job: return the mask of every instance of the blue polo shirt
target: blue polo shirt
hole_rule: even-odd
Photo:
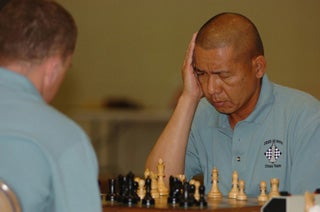
[[[98,169],[96,157],[89,140],[83,131],[71,120],[44,102],[40,94],[30,81],[26,78],[19,74],[0,68],[0,172],[0,179],[7,183],[17,195],[22,207],[22,211],[29,212],[89,212],[96,212],[101,211],[101,206],[99,189],[97,181]]]
[[[293,194],[303,194],[306,190],[313,191],[320,186],[320,105],[318,100],[306,93],[289,88],[274,84],[264,75],[262,82],[262,87],[259,99],[253,112],[244,120],[240,122],[232,129],[229,124],[227,115],[221,114],[204,98],[199,103],[192,125],[188,143],[185,161],[185,175],[189,179],[198,174],[203,174],[207,193],[211,188],[211,172],[215,166],[219,171],[219,188],[225,196],[232,188],[232,172],[237,171],[240,178],[246,181],[245,191],[250,196],[256,196],[260,193],[259,186],[261,180],[267,181],[269,192],[270,190],[270,178],[280,178],[279,190],[289,192]]]

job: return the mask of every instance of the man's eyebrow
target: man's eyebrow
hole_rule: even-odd
[[[207,72],[211,74],[218,74],[230,72],[227,70],[219,70],[211,71],[213,70],[210,71],[202,70],[198,68],[194,65],[193,64],[193,68],[195,72]]]
[[[192,65],[195,72],[196,71],[201,72],[205,72],[205,71],[200,69],[194,65]]]

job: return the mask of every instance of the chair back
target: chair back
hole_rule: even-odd
[[[12,190],[5,182],[0,179],[0,211],[3,212],[21,212],[21,208],[18,199],[15,194]]]

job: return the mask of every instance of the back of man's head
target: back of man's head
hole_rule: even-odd
[[[49,57],[59,55],[63,59],[74,52],[77,35],[77,28],[75,22],[70,13],[57,3],[52,0],[9,0],[0,10],[0,67],[15,62],[19,62],[38,63]]]

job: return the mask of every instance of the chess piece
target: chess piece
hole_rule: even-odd
[[[188,200],[190,203],[190,205],[194,205],[196,203],[195,194],[195,186],[194,184],[190,184],[189,182],[188,191],[189,192],[188,195],[189,196]]]
[[[315,205],[315,199],[314,194],[313,194],[309,192],[305,192],[304,196],[305,204],[305,212],[309,212],[311,208]]]
[[[239,200],[247,200],[247,196],[244,191],[245,189],[245,181],[243,180],[239,180],[239,192],[236,199]]]
[[[197,206],[200,206],[198,207],[202,208],[207,206],[207,202],[205,198],[205,187],[202,185],[200,185],[199,188],[199,192],[200,196],[198,201],[196,202]]]
[[[212,173],[212,187],[209,193],[208,194],[208,198],[218,199],[222,198],[222,195],[219,189],[218,184],[218,170],[215,168],[213,168]]]
[[[183,183],[187,180],[186,179],[185,175],[181,174],[176,176],[178,177],[177,178]]]
[[[155,204],[155,201],[153,197],[152,198],[151,190],[152,178],[151,180],[149,176],[145,179],[145,186],[146,192],[144,198],[142,200],[142,205],[149,206],[151,206]]]
[[[159,198],[160,196],[158,189],[157,175],[155,174],[154,174],[151,170],[149,175],[151,179],[151,194],[153,198]]]
[[[110,201],[113,202],[117,200],[118,196],[117,192],[116,194],[116,188],[115,190],[116,184],[116,179],[110,179],[108,180],[109,188],[109,192],[107,192],[106,197],[106,201]]]
[[[164,196],[169,194],[169,190],[168,189],[165,185],[164,180],[165,175],[164,171],[165,169],[165,165],[162,160],[163,159],[159,159],[157,168],[158,170],[158,191],[160,196]]]
[[[272,197],[276,197],[280,196],[279,189],[279,179],[277,178],[272,178],[270,181],[271,189],[270,187],[269,198],[270,200]]]
[[[183,189],[182,196],[180,200],[180,206],[185,208],[190,207],[194,204],[194,199],[189,197],[192,197],[189,194],[190,190],[189,188],[189,184],[188,182],[184,182],[183,185]]]
[[[126,177],[127,177],[126,191],[123,197],[123,203],[124,203],[130,206],[138,203],[139,200],[140,202],[140,199],[136,192],[137,188],[137,184],[134,180],[134,174],[131,172],[130,171]]]
[[[143,199],[145,195],[146,191],[145,190],[145,180],[140,178],[138,180],[137,178],[138,186],[137,195],[141,198],[139,199]]]
[[[238,185],[238,175],[237,171],[234,171],[232,175],[232,188],[228,195],[228,197],[232,199],[236,199],[239,192]]]
[[[196,201],[199,201],[200,197],[199,189],[200,185],[200,182],[196,180],[193,179],[189,181],[190,186],[191,185],[194,185],[195,186],[195,190],[194,197]]]
[[[148,169],[146,169],[144,173],[144,179],[148,179],[146,178],[150,176],[150,170]]]
[[[266,202],[268,199],[268,195],[266,193],[267,184],[266,181],[261,181],[260,184],[260,191],[261,191],[259,196],[258,197],[258,201],[261,202]]]
[[[119,194],[117,200],[118,202],[122,202],[126,193],[126,188],[127,180],[126,176],[119,175],[118,178],[118,186]]]
[[[169,181],[170,188],[169,191],[169,195],[167,200],[168,204],[170,204],[174,205],[179,204],[181,196],[182,184],[182,182],[176,177],[170,176]]]

